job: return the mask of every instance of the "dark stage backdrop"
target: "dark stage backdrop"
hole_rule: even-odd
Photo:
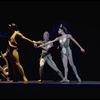
[[[8,31],[8,26],[7,28],[8,23],[12,23],[12,22],[16,23],[19,27],[24,36],[36,41],[41,40],[42,40],[42,36],[45,31],[50,31],[53,25],[57,22],[62,20],[66,22],[68,22],[71,27],[73,37],[79,42],[84,49],[85,49],[86,53],[83,54],[77,46],[73,43],[72,43],[71,47],[73,52],[74,62],[78,70],[79,74],[83,81],[84,80],[91,80],[100,81],[100,58],[99,60],[100,54],[100,41],[99,37],[100,31],[100,2],[98,1],[0,1],[0,32],[5,34],[6,36],[7,35]],[[39,65],[39,59],[41,51],[40,49],[35,49],[33,45],[24,41],[20,41],[19,52],[20,57],[20,61],[25,71],[26,75],[29,80],[35,80],[39,79],[39,71],[38,73]],[[47,65],[45,65],[44,68],[44,73],[43,75],[44,79],[54,80],[58,80],[60,79],[52,69]],[[52,51],[52,56],[58,67],[62,72],[64,72],[59,51],[54,51],[57,49],[53,48]],[[0,37],[0,49],[4,52],[6,51],[7,45],[7,38],[5,35],[5,38],[1,33]],[[75,76],[70,66],[69,67],[69,79],[72,80],[76,80]]]

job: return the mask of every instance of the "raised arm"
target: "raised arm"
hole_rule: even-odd
[[[73,35],[69,35],[69,38],[79,47],[82,52],[86,52],[85,51],[81,46],[72,36]]]

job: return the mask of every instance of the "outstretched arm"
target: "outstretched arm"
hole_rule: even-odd
[[[46,43],[39,46],[38,45],[39,48],[44,46],[50,44],[59,40],[58,38],[53,39],[55,40],[49,41]]]
[[[39,48],[44,50],[47,51],[48,51],[48,48],[40,47]]]
[[[17,36],[18,35],[23,39],[34,44],[36,42],[31,40],[32,39],[27,38],[24,36],[19,32],[17,32]]]
[[[35,41],[35,43],[40,45],[40,43],[41,45],[43,41]]]
[[[82,52],[86,52],[85,51],[77,41],[70,35],[69,34],[69,38],[79,47]]]
[[[35,41],[35,47],[38,48],[37,44],[38,45],[42,45],[43,41]],[[40,49],[42,49],[46,51],[48,51],[48,48],[40,47]]]

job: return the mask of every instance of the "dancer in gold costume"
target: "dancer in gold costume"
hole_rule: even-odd
[[[8,47],[6,51],[7,52],[5,52],[3,57],[6,57],[7,55],[7,53],[12,64],[13,69],[12,67],[13,75],[18,73],[15,73],[15,68],[14,70],[15,67],[16,65],[18,69],[23,78],[23,79],[25,82],[29,80],[27,79],[23,68],[21,64],[20,65],[19,55],[18,48],[18,44],[17,39],[23,39],[29,42],[30,42],[35,45],[35,41],[33,41],[27,38],[21,34],[19,30],[17,30],[17,25],[14,23],[13,23],[9,24],[9,25],[11,32],[10,39],[8,41],[9,46]],[[9,74],[11,74],[12,73],[9,69]],[[15,66],[13,65],[15,64]]]

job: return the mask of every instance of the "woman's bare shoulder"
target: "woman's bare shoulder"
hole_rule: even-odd
[[[72,35],[70,34],[68,34],[68,38],[72,38]]]

